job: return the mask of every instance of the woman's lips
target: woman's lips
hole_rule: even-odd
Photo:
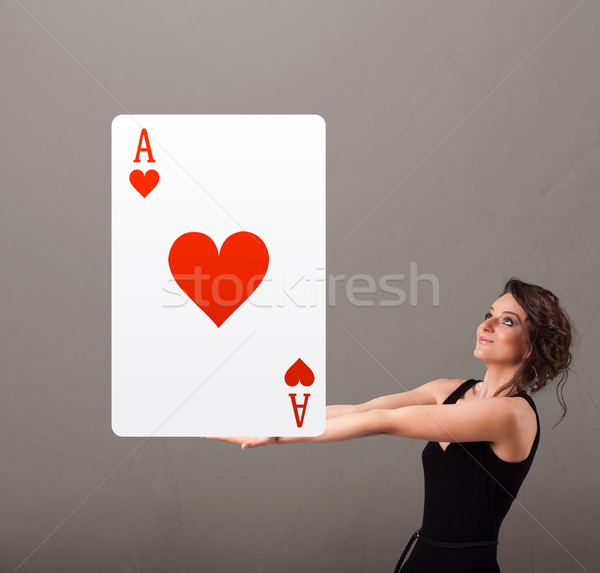
[[[482,344],[486,344],[493,343],[493,341],[485,337],[481,337],[480,336],[479,341]]]

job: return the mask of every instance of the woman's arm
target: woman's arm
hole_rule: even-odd
[[[206,436],[210,439],[215,439],[241,445],[242,449],[251,448],[275,444],[284,444],[304,442],[313,443],[346,441],[347,440],[381,434],[383,428],[387,428],[383,410],[373,410],[368,412],[343,415],[327,419],[325,431],[321,435],[313,437],[302,436],[298,437],[220,437]]]
[[[396,409],[373,409],[369,411],[337,416],[326,420],[326,429],[321,435],[313,437],[259,437],[213,438],[242,445],[243,449],[273,444],[337,442],[377,435],[388,435],[435,441],[464,442],[486,441],[493,442],[513,440],[519,431],[519,420],[515,406],[515,401],[507,397],[499,397],[479,400],[464,400],[454,404],[406,406]]]
[[[338,416],[327,420],[325,430],[321,435],[313,437],[278,437],[275,443],[284,444],[303,442],[313,443],[332,442],[336,442],[377,435],[381,434],[385,425],[384,412],[379,410],[372,410],[367,412],[362,412]]]
[[[447,379],[438,379],[422,385],[413,390],[379,397],[363,403],[355,405],[331,405],[326,407],[326,419],[346,415],[366,412],[377,409],[394,409],[414,405],[432,405],[436,404],[436,395],[438,390],[442,384],[448,385],[451,381]]]
[[[344,415],[352,414],[357,412],[358,405],[327,405],[326,408],[326,419],[328,419]]]
[[[464,442],[484,441],[497,442],[512,438],[518,430],[518,417],[514,407],[515,403],[508,397],[490,399],[462,401],[456,404],[406,406],[398,409],[376,409],[342,416],[328,420],[325,432],[317,437],[279,437],[276,442],[282,444],[300,442],[334,442],[383,434],[388,435],[435,441]]]
[[[519,417],[515,408],[515,401],[508,397],[474,400],[463,400],[455,404],[411,406],[396,410],[384,410],[383,434],[434,441],[467,442],[483,441],[496,442],[514,439],[519,430]]]

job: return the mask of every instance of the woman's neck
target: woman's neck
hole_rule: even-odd
[[[494,396],[497,390],[506,385],[512,378],[516,370],[515,365],[503,366],[502,367],[494,365],[495,366],[489,366],[482,382],[477,383],[475,386],[474,391],[477,396],[482,398]],[[501,396],[507,396],[514,393],[514,387],[510,387],[502,392]]]

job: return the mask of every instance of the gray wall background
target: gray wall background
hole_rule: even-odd
[[[485,366],[473,357],[476,327],[510,275],[545,286],[558,295],[578,328],[573,371],[564,391],[569,413],[552,431],[561,411],[552,386],[535,396],[542,422],[541,442],[534,464],[500,531],[499,562],[503,571],[593,571],[598,559],[599,392],[596,371],[599,334],[600,112],[600,5],[595,1],[467,2],[102,2],[7,0],[0,5],[0,172],[1,348],[0,425],[0,570],[40,572],[286,571],[391,572],[410,534],[420,525],[423,491],[420,442],[386,436],[333,444],[305,444],[249,450],[207,439],[118,439],[110,428],[110,122],[119,113],[318,113],[327,121],[328,274],[409,274],[411,262],[440,280],[440,306],[432,306],[430,284],[420,283],[418,305],[358,307],[347,302],[339,283],[336,304],[328,308],[328,403],[357,403],[385,394],[411,389],[431,379],[483,377]]]

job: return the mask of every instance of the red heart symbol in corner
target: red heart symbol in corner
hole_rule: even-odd
[[[313,372],[300,358],[285,372],[284,379],[288,386],[294,387],[300,382],[303,386],[308,387],[314,384],[315,376]]]
[[[132,185],[144,198],[155,188],[159,181],[159,175],[157,171],[150,169],[145,174],[140,170],[135,170],[131,172],[129,178]]]
[[[239,232],[231,235],[224,242],[219,253],[215,244],[209,236],[198,232],[191,232],[182,235],[175,240],[169,252],[168,261],[171,272],[178,285],[199,308],[219,327],[254,292],[265,276],[269,262],[268,250],[264,243],[257,235],[247,232]]]

